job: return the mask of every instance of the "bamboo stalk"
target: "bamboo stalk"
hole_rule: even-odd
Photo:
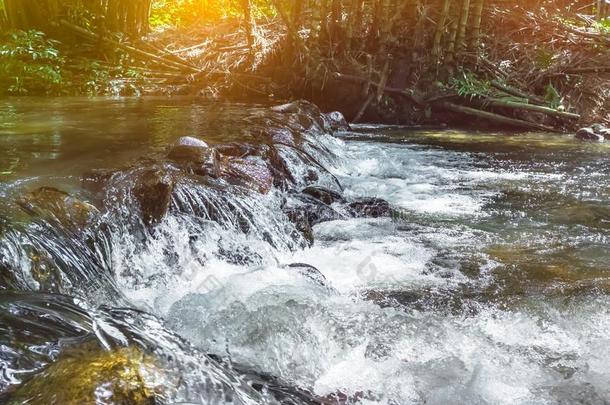
[[[438,65],[439,62],[441,42],[445,28],[446,23],[449,13],[450,8],[451,0],[444,0],[442,9],[437,25],[433,42],[432,55]]]
[[[484,0],[475,0],[473,7],[472,20],[471,18],[472,24],[468,45],[468,49],[471,51],[476,52],[479,46],[481,34],[481,24],[484,5]]]
[[[543,113],[549,115],[569,119],[578,120],[582,117],[579,114],[571,113],[557,110],[547,107],[537,105],[515,102],[515,101],[496,99],[490,99],[485,101],[486,104],[492,107],[499,107],[520,110],[525,110]]]
[[[439,104],[441,108],[458,113],[480,118],[497,123],[522,128],[552,132],[561,132],[554,128],[547,126],[509,117],[476,109],[447,102]]]
[[[528,100],[531,102],[542,105],[547,104],[544,100],[534,95],[527,94],[513,87],[505,85],[494,80],[490,82],[491,86],[506,93],[510,95]]]
[[[456,45],[457,53],[464,49],[464,44],[466,31],[468,24],[470,5],[470,0],[463,0],[463,2],[458,29],[455,47]]]

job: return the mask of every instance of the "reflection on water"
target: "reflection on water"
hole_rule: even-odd
[[[56,99],[13,98],[0,101],[0,179],[4,181],[17,178],[40,176],[56,176],[80,174],[84,169],[114,167],[132,159],[163,148],[180,136],[191,135],[201,136],[211,143],[238,140],[243,107],[238,105],[207,104],[191,98],[160,99],[152,98],[119,99],[99,98],[60,98]]]

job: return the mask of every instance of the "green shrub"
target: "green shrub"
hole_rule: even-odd
[[[57,48],[58,42],[46,38],[42,32],[32,30],[28,31],[13,31],[8,33],[0,44],[0,93],[7,94],[44,94],[49,95],[62,93],[64,82],[63,70],[65,61]]]

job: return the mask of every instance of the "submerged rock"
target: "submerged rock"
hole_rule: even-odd
[[[74,197],[67,193],[52,187],[42,187],[27,194],[18,200],[19,206],[29,214],[50,221],[56,221],[70,229],[84,228],[94,220],[99,214],[98,208],[86,202]]]
[[[600,142],[604,141],[604,136],[601,135],[595,132],[593,128],[588,127],[586,128],[582,128],[578,130],[575,136],[576,138],[577,139],[585,141],[591,141]]]
[[[152,358],[133,348],[122,348],[106,351],[97,348],[87,351],[64,355],[47,369],[18,388],[8,404],[36,403],[45,404],[93,404],[152,405],[158,403],[156,397],[161,393],[163,374]]]

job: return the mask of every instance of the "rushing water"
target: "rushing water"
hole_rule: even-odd
[[[19,99],[0,101],[0,193],[4,223],[20,224],[21,232],[7,230],[0,245],[1,263],[20,275],[15,283],[0,287],[0,342],[0,400],[32,398],[36,389],[53,390],[64,350],[88,365],[82,346],[91,340],[104,349],[136,346],[145,353],[136,364],[155,363],[139,371],[160,386],[153,387],[160,403],[269,403],[496,404],[610,403],[610,144],[581,143],[570,136],[543,134],[496,134],[453,131],[434,132],[361,125],[348,132],[313,134],[315,149],[309,149],[342,185],[344,198],[378,197],[389,201],[394,211],[390,218],[352,218],[337,205],[338,219],[315,225],[313,246],[296,235],[281,206],[292,194],[276,189],[267,194],[222,195],[222,189],[188,183],[176,191],[171,203],[180,208],[164,218],[151,232],[130,223],[127,200],[115,196],[104,216],[108,226],[88,229],[86,243],[69,232],[48,231],[49,224],[29,223],[14,202],[24,193],[42,185],[60,188],[88,202],[97,198],[79,186],[82,174],[92,169],[125,167],[140,157],[160,153],[179,136],[194,135],[212,144],[250,140],[241,130],[251,124],[247,117],[265,115],[264,107],[204,104],[191,99],[140,99],[136,100],[78,99],[39,100]],[[34,274],[29,245],[61,256],[61,275],[46,287]],[[289,147],[281,151],[295,177],[301,179],[307,167]],[[197,208],[211,205],[223,213],[221,222],[202,219]],[[303,262],[320,270],[310,276],[287,265]],[[336,189],[333,177],[320,173],[318,183]],[[107,387],[99,385],[95,396],[103,404]],[[117,190],[126,178],[115,177]],[[30,391],[19,393],[23,381]],[[65,293],[53,296],[36,290]]]

